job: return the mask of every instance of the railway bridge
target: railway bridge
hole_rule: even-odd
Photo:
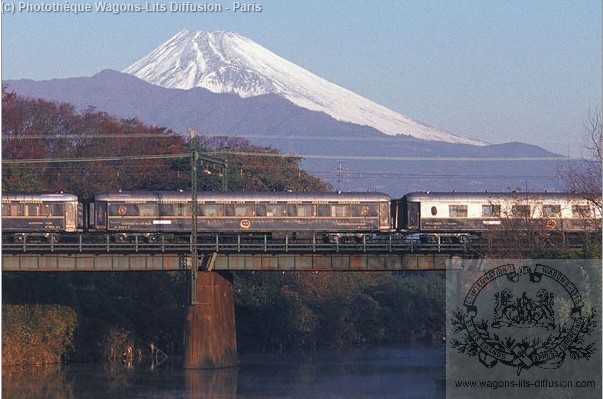
[[[409,270],[425,271],[470,268],[480,261],[479,249],[465,244],[446,244],[442,243],[422,244],[417,241],[400,241],[391,236],[376,242],[342,243],[306,242],[300,243],[286,238],[276,243],[261,235],[250,242],[247,237],[234,235],[226,236],[217,234],[210,239],[199,242],[174,243],[162,237],[154,242],[137,241],[125,243],[116,243],[108,237],[100,239],[82,234],[66,242],[24,242],[2,244],[2,271],[6,272],[177,271],[190,272],[190,305],[187,309],[185,328],[185,354],[184,367],[190,369],[216,368],[233,366],[238,363],[236,337],[233,287],[230,271],[386,271]]]

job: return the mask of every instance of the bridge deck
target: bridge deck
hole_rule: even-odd
[[[474,248],[464,244],[421,244],[417,242],[402,242],[389,239],[376,242],[364,242],[349,244],[342,243],[271,241],[265,238],[249,242],[247,237],[236,236],[226,239],[217,236],[215,241],[197,243],[197,249],[200,260],[200,268],[204,270],[268,270],[313,271],[336,270],[345,271],[358,270],[373,271],[396,270],[438,270],[455,267],[462,259],[476,258]],[[2,271],[127,271],[142,270],[147,271],[160,270],[167,271],[190,270],[193,247],[190,243],[175,243],[165,240],[149,243],[142,240],[126,243],[113,242],[108,236],[102,240],[88,240],[82,235],[73,242],[48,243],[42,242],[2,243]]]
[[[200,253],[200,266],[201,270],[262,271],[276,270],[285,271],[384,271],[407,270],[442,270],[464,267],[467,263],[476,261],[476,259],[447,254],[303,254],[250,254]],[[19,272],[48,271],[58,272],[75,271],[179,271],[190,270],[192,264],[190,255],[164,254],[16,254],[2,253],[2,272],[15,271]]]

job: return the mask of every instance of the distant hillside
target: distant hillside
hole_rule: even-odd
[[[6,86],[20,95],[70,103],[81,109],[89,107],[120,117],[135,117],[147,123],[168,127],[183,132],[192,127],[212,135],[243,136],[260,145],[272,145],[284,152],[309,155],[303,163],[306,170],[330,181],[334,186],[347,190],[377,190],[396,195],[416,190],[504,190],[518,188],[533,190],[559,190],[557,175],[561,161],[555,160],[556,155],[536,146],[519,143],[512,143],[481,146],[422,140],[403,135],[397,136],[386,135],[371,127],[338,121],[323,113],[304,109],[281,97],[271,94],[247,98],[242,98],[234,94],[217,94],[201,88],[186,90],[165,88],[153,85],[128,74],[107,70],[90,77],[35,81],[29,80],[5,81]],[[488,161],[483,158],[520,158],[513,161]],[[407,157],[429,158],[416,160],[400,160]],[[447,158],[440,161],[432,158]]]

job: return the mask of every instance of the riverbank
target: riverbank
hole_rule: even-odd
[[[173,357],[183,354],[183,333],[188,285],[186,273],[153,273],[129,272],[125,273],[5,273],[3,277],[3,303],[6,308],[3,318],[3,342],[22,342],[17,345],[4,345],[13,353],[3,356],[3,365],[52,363],[63,360],[82,362],[110,360],[114,362],[132,363],[151,354],[154,347]],[[363,347],[389,343],[438,342],[445,334],[444,272],[421,273],[403,272],[379,273],[316,273],[244,272],[234,274],[237,333],[239,353],[282,351],[299,349]],[[36,354],[48,352],[43,361],[26,354],[28,347]],[[48,317],[37,313],[33,304],[44,304]]]
[[[75,332],[77,325],[77,314],[72,308],[60,305],[2,305],[2,366],[25,365],[45,365],[61,362],[65,354],[73,348]]]

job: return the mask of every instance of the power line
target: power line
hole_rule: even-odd
[[[104,139],[127,138],[183,138],[183,136],[177,133],[133,133],[131,134],[69,134],[54,136],[35,134],[19,136],[9,136],[3,135],[1,140],[17,140],[40,139],[52,140],[63,139],[78,139],[99,138]]]
[[[142,160],[161,159],[173,159],[186,158],[190,157],[190,154],[186,153],[184,154],[174,154],[152,155],[123,156],[115,157],[99,157],[77,158],[66,158],[44,159],[16,159],[2,160],[2,164],[26,164],[49,163],[63,163],[86,162],[122,161]]]
[[[428,173],[424,174],[418,173],[365,173],[359,172],[357,173],[352,172],[346,173],[345,177],[351,179],[402,179],[406,178],[423,179],[428,179],[432,178],[439,179],[443,179],[447,178],[454,179],[484,179],[499,180],[525,178],[536,179],[555,179],[560,178],[560,175],[487,175],[465,174],[438,174]],[[309,174],[314,175],[320,175],[333,178],[339,177],[339,173],[336,171],[305,171]]]
[[[320,159],[340,160],[369,161],[430,161],[475,162],[487,162],[502,161],[506,162],[529,161],[565,161],[579,158],[571,158],[563,156],[537,157],[443,157],[427,156],[423,157],[411,156],[383,156],[333,155],[311,154],[275,153],[235,152],[228,152],[229,155],[250,156],[287,158]]]
[[[229,156],[241,156],[264,157],[283,158],[306,159],[350,160],[359,161],[409,161],[454,162],[507,162],[530,161],[563,161],[574,160],[578,159],[558,156],[554,157],[474,157],[427,157],[405,156],[398,157],[388,156],[362,156],[354,155],[350,156],[334,155],[310,154],[277,153],[255,152],[246,152],[232,151],[225,153]],[[111,157],[82,157],[78,158],[18,159],[3,160],[3,164],[40,163],[57,163],[80,162],[120,161],[133,160],[158,159],[169,159],[190,157],[189,153],[182,153],[180,154],[146,155]],[[204,154],[212,156],[220,156],[224,154],[219,152],[208,152]]]

